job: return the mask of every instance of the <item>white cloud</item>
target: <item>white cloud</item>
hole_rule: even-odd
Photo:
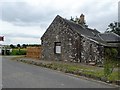
[[[1,35],[4,36],[5,36],[5,42],[3,42],[3,44],[7,44],[14,43],[12,44],[23,43],[27,43],[25,44],[30,43],[40,44],[40,37],[42,36],[46,29],[45,28],[41,28],[41,26],[29,26],[23,27],[19,26],[15,26],[12,24],[4,21],[0,21],[0,26],[2,26],[0,29]]]
[[[63,17],[68,19],[72,16],[74,17],[78,16],[78,18],[81,13],[84,13],[86,17],[87,25],[88,23],[89,27],[95,28],[102,32],[104,32],[107,27],[108,24],[114,21],[117,21],[118,10],[117,9],[118,4],[118,0],[88,0],[90,1],[86,0],[1,0],[0,2],[0,6],[2,13],[0,16],[2,20],[1,22],[0,20],[0,26],[2,26],[2,28],[0,28],[1,35],[5,35],[6,39],[4,43],[6,44],[15,43],[13,44],[22,43],[39,43],[40,40],[39,40],[42,35],[45,31],[46,29],[52,21],[57,14],[61,15]]]

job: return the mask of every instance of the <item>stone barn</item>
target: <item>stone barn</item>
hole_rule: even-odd
[[[101,36],[104,36],[103,34],[101,35],[101,33],[95,29],[91,29],[81,24],[81,25],[66,19],[62,18],[61,16],[57,15],[46,31],[41,38],[42,52],[42,59],[45,60],[49,60],[66,61],[74,62],[89,63],[102,63],[102,62],[104,58],[104,47],[111,46],[108,43],[103,40]],[[85,18],[81,16],[83,20]],[[83,22],[82,20],[81,22]]]

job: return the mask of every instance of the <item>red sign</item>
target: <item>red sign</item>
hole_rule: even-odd
[[[0,41],[4,41],[4,36],[0,36]]]

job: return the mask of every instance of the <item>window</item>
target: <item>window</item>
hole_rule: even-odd
[[[57,54],[61,54],[61,42],[55,42],[55,53]]]

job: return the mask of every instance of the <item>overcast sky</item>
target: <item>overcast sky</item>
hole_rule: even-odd
[[[76,16],[79,17],[82,12],[85,16],[86,23],[90,26],[89,27],[94,29],[95,28],[101,32],[104,32],[106,29],[109,23],[113,22],[118,20],[118,1],[120,0],[0,0],[0,36],[5,36],[5,41],[0,43],[5,44],[24,44],[22,43],[29,44],[40,44],[40,38],[46,30],[57,14],[63,17],[64,18],[70,19],[71,16],[76,17]]]

